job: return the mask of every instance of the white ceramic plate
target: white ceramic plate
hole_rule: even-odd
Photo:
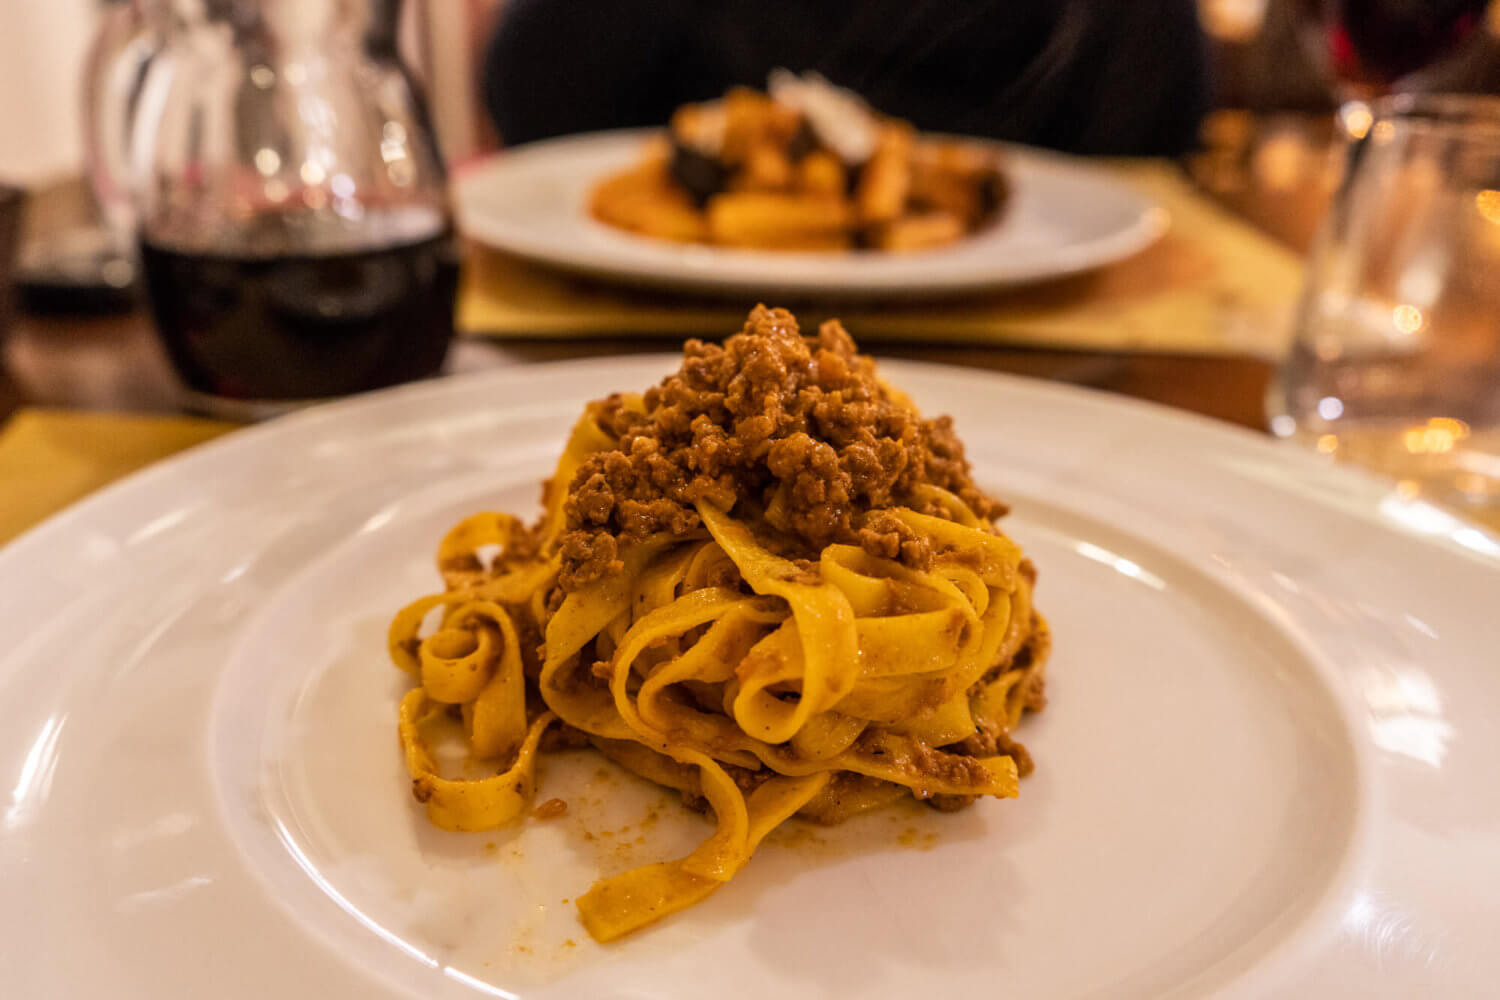
[[[1166,229],[1166,215],[1150,199],[1108,172],[1069,156],[1016,146],[1004,146],[1012,188],[1010,203],[998,223],[951,246],[918,253],[783,253],[680,244],[629,234],[593,220],[586,211],[590,191],[602,178],[637,161],[650,131],[630,130],[574,136],[527,145],[488,160],[458,178],[454,189],[459,223],[465,234],[489,245],[549,265],[606,278],[669,287],[752,294],[825,292],[856,296],[931,295],[1026,283],[1086,271],[1130,255],[1154,241]]]
[[[1500,551],[1486,535],[1298,452],[1196,418],[1080,390],[904,363],[884,370],[930,411],[953,411],[982,483],[1014,502],[1007,526],[1040,567],[1039,601],[1056,631],[1047,711],[1022,728],[1039,765],[1018,798],[943,816],[912,805],[825,830],[793,825],[709,901],[610,948],[591,943],[568,903],[599,875],[686,851],[710,826],[657,790],[584,753],[545,761],[540,795],[568,799],[567,816],[483,835],[434,831],[410,799],[393,729],[402,676],[384,660],[383,630],[394,609],[437,584],[430,553],[450,521],[485,506],[528,511],[583,400],[655,380],[669,361],[612,359],[492,373],[396,390],[296,415],[171,460],[62,513],[0,553],[0,982],[13,998],[468,997],[477,992],[529,998],[1039,996],[1051,998],[1197,996],[1486,996],[1500,978],[1495,877],[1500,868],[1500,684],[1494,602],[1500,591]]]

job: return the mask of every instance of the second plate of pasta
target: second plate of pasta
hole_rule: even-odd
[[[1010,193],[1004,213],[991,224],[947,246],[909,252],[878,251],[812,252],[758,250],[665,241],[615,229],[590,216],[589,203],[599,182],[632,167],[660,134],[657,130],[626,130],[566,137],[523,146],[491,158],[458,177],[454,196],[460,227],[472,239],[532,261],[600,278],[673,288],[754,294],[828,292],[851,296],[938,295],[1038,282],[1096,268],[1134,254],[1157,239],[1166,227],[1166,214],[1149,198],[1104,169],[1061,154],[976,140],[964,141],[1002,155]]]

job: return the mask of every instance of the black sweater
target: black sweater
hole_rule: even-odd
[[[1173,154],[1192,146],[1208,97],[1206,53],[1191,0],[513,0],[487,52],[483,83],[486,103],[503,139],[511,145],[561,134],[616,127],[664,124],[677,104],[716,97],[734,83],[762,87],[771,68],[812,69],[866,97],[880,111],[911,120],[918,128],[1015,140],[1086,154]]]

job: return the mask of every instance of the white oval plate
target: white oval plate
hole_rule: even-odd
[[[761,295],[819,292],[858,296],[934,295],[1033,282],[1086,271],[1131,255],[1157,239],[1166,228],[1166,214],[1148,198],[1107,171],[1065,155],[1011,145],[990,144],[1004,152],[1013,190],[1007,210],[996,224],[948,247],[905,254],[770,252],[673,243],[624,232],[594,220],[586,210],[591,190],[601,179],[636,162],[651,130],[625,130],[568,137],[526,145],[484,161],[459,177],[455,185],[456,214],[463,233],[486,244],[538,262],[594,276],[656,286]]]
[[[393,730],[402,677],[384,659],[383,630],[394,609],[437,584],[430,553],[450,521],[485,506],[528,511],[583,400],[656,380],[668,359],[610,359],[491,373],[395,390],[295,415],[166,462],[57,516],[0,553],[0,869],[0,977],[6,997],[366,997],[868,997],[1011,995],[1052,997],[1485,995],[1500,976],[1494,879],[1500,868],[1500,680],[1493,601],[1500,592],[1500,550],[1485,534],[1296,451],[1191,416],[1079,390],[921,365],[889,364],[885,372],[931,411],[953,411],[982,483],[1014,502],[1007,526],[1040,567],[1039,600],[1057,634],[1047,710],[1022,729],[1039,767],[1018,798],[943,816],[911,805],[827,830],[790,824],[711,900],[613,947],[595,946],[577,924],[571,900],[600,875],[684,852],[710,827],[659,791],[585,753],[547,759],[539,794],[569,801],[565,817],[474,836],[434,831],[411,801]]]

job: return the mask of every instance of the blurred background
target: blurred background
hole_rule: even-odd
[[[1492,91],[1500,84],[1500,16],[1489,3],[1447,0],[1198,0],[1193,4],[1137,2],[1131,39],[1140,42],[1138,69],[1149,59],[1180,66],[1194,62],[1192,32],[1201,25],[1204,75],[1180,69],[1172,83],[1203,88],[1146,95],[1170,106],[1157,113],[1188,118],[1197,108],[1276,113],[1326,113],[1341,95],[1340,71],[1401,80],[1404,89]],[[400,10],[400,51],[426,86],[444,154],[456,163],[499,143],[484,106],[535,103],[535,92],[517,93],[513,102],[494,92],[511,76],[524,83],[533,59],[560,71],[558,50],[528,48],[527,43],[554,30],[574,32],[573,59],[596,63],[602,50],[624,41],[617,32],[626,24],[665,37],[696,5],[596,3],[556,0],[406,0]],[[77,174],[83,169],[85,72],[103,17],[130,0],[13,0],[0,14],[0,178],[32,188]],[[714,75],[702,72],[697,94],[643,95],[615,120],[517,122],[528,138],[613,124],[659,124],[680,100],[714,97],[728,81],[759,85],[767,64],[790,63],[786,45],[773,45],[759,29],[744,28],[741,38],[713,39],[731,53],[736,42],[765,52],[743,51],[745,69],[724,66]],[[975,42],[992,60],[1031,64],[1050,43],[1067,54],[1051,57],[1060,64],[1088,54],[1080,37],[1027,37],[1008,45],[1028,44],[1026,52],[1004,52],[997,36],[1016,35],[1014,11],[1032,8],[1107,10],[1125,4],[977,5],[996,30]],[[1333,54],[1346,48],[1339,16],[1386,27],[1384,48],[1372,48],[1369,66],[1336,65]],[[856,39],[848,61],[862,69],[839,80],[883,107],[880,94],[857,79],[884,70],[869,54],[869,39]],[[872,12],[859,19],[869,35],[892,37],[891,21]],[[850,4],[798,4],[847,24]],[[495,39],[495,29],[508,15],[526,23],[509,39]],[[1118,26],[1105,23],[1089,29],[1119,46]],[[1021,66],[991,70],[995,81],[1013,82]],[[1121,115],[1153,102],[1133,96],[1114,112]],[[1203,141],[1223,140],[1230,129],[1215,121]],[[502,64],[486,72],[485,59],[492,44]],[[716,5],[721,21],[733,21],[733,5]],[[1412,29],[1431,24],[1434,39]],[[1178,37],[1162,36],[1163,24],[1178,31]],[[747,7],[742,23],[756,24]],[[993,105],[1003,88],[983,100]],[[1141,25],[1154,29],[1141,40]],[[944,127],[917,120],[920,127]]]

